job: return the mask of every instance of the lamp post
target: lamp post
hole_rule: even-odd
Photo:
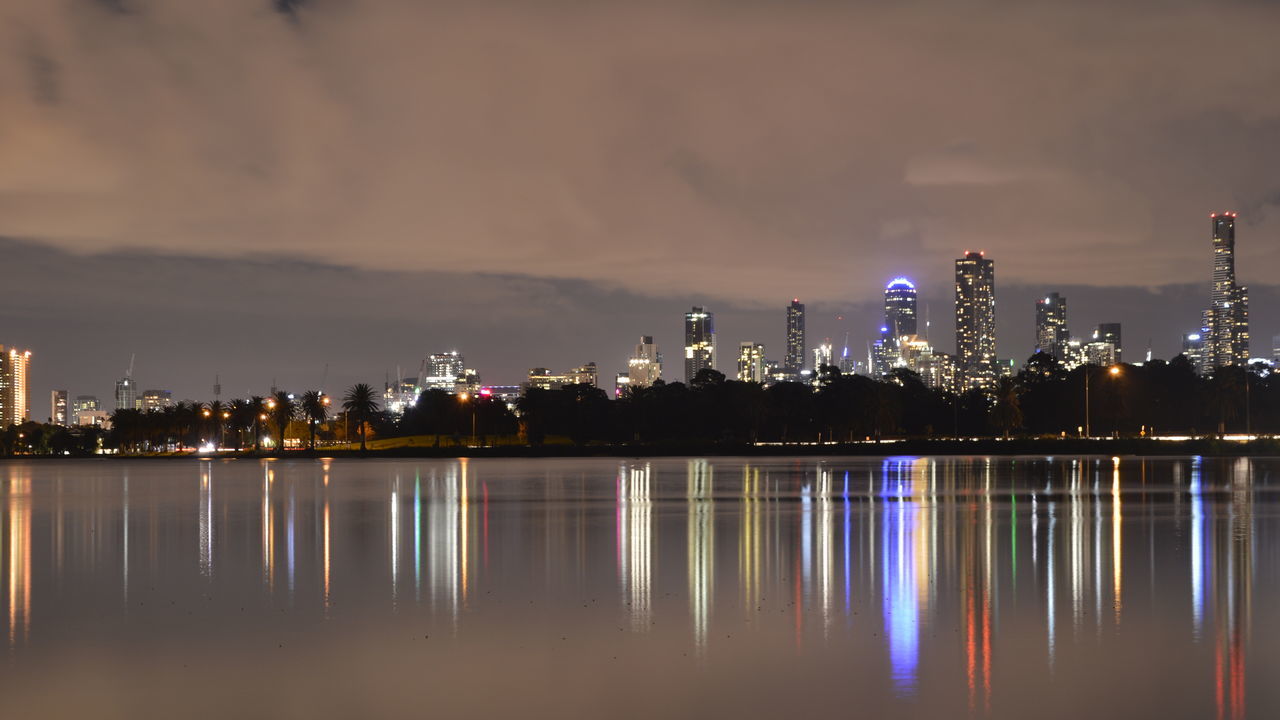
[[[470,446],[476,445],[476,406],[474,400],[468,392],[461,392],[459,396],[460,401],[464,403],[469,403],[471,410],[471,433]]]
[[[1090,374],[1090,366],[1086,364],[1084,367],[1085,409],[1084,434],[1086,438],[1091,437],[1090,412],[1090,386],[1089,382]],[[1112,365],[1108,370],[1109,375],[1113,377],[1120,375],[1120,367],[1117,365]]]

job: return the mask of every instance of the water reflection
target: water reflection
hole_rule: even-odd
[[[462,640],[497,624],[518,635],[545,624],[567,640],[575,631],[623,644],[634,639],[677,648],[707,665],[787,657],[796,663],[850,661],[895,703],[940,696],[975,715],[1015,714],[1027,691],[1105,673],[1135,673],[1115,659],[1142,642],[1178,659],[1179,682],[1221,718],[1244,718],[1249,702],[1248,672],[1256,610],[1274,624],[1275,568],[1256,559],[1277,532],[1266,478],[1277,476],[1280,460],[1069,458],[891,458],[872,460],[600,460],[536,463],[463,461],[387,463],[202,461],[192,464],[8,464],[1,467],[4,600],[9,646],[16,657],[34,646],[76,648],[60,624],[105,612],[139,633],[194,586],[204,599],[200,627],[224,627],[256,610],[278,623],[287,612],[338,623],[354,617],[387,623],[441,620]]]

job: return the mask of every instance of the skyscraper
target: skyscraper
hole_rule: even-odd
[[[69,417],[68,394],[67,390],[51,390],[51,407],[50,422],[55,425],[66,426],[70,425],[68,421]]]
[[[160,389],[148,389],[142,393],[141,400],[141,409],[146,412],[157,412],[173,406],[172,394],[171,391]]]
[[[787,324],[786,347],[784,362],[784,371],[797,374],[804,368],[806,350],[805,327],[805,307],[798,299],[793,299],[787,310]]]
[[[985,258],[982,252],[968,252],[965,257],[955,261],[956,289],[955,302],[956,322],[957,372],[960,389],[993,387],[996,379],[995,303],[994,290],[994,261]]]
[[[890,281],[886,287],[884,294],[885,327],[887,327],[889,335],[896,340],[903,337],[917,335],[917,292],[913,283],[906,277],[897,277]]]
[[[1121,323],[1103,323],[1098,325],[1093,335],[1094,342],[1102,342],[1109,343],[1113,346],[1114,352],[1115,362],[1123,362],[1121,334]]]
[[[627,386],[632,387],[647,387],[652,385],[661,377],[662,363],[661,354],[658,350],[652,336],[641,336],[640,341],[635,348],[634,354],[628,361],[628,379]]]
[[[1065,298],[1055,291],[1036,301],[1036,351],[1050,354],[1060,362],[1067,362],[1067,345],[1070,339],[1070,335],[1067,325],[1067,304]]]
[[[115,403],[115,410],[130,410],[137,409],[137,387],[135,382],[130,376],[126,375],[126,377],[122,378],[116,382],[114,395]]]
[[[714,316],[702,307],[694,306],[685,316],[685,383],[691,383],[701,369],[715,369],[716,359]]]
[[[0,345],[0,429],[24,422],[29,419],[28,377],[31,354],[30,350],[20,350]]]
[[[737,380],[744,382],[764,383],[765,379],[765,349],[763,344],[748,341],[740,342],[737,364]]]
[[[424,358],[421,364],[417,383],[419,388],[424,391],[430,389],[443,390],[447,392],[456,392],[458,380],[466,377],[465,359],[457,350],[448,352],[431,354]]]
[[[1182,352],[1195,370],[1195,372],[1202,375],[1206,373],[1205,362],[1205,341],[1203,332],[1184,334],[1182,342]]]
[[[1205,365],[1208,372],[1218,367],[1247,364],[1249,352],[1248,303],[1247,288],[1236,284],[1234,261],[1234,227],[1237,214],[1233,212],[1212,214],[1213,273],[1210,304],[1203,316],[1208,333],[1205,339]]]

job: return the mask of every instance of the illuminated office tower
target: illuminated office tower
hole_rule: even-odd
[[[814,362],[813,369],[814,373],[813,377],[817,378],[822,367],[832,365],[834,358],[834,351],[830,338],[827,338],[812,350]]]
[[[141,409],[145,412],[158,412],[173,406],[172,394],[169,390],[149,389],[142,393],[141,400]]]
[[[960,391],[972,388],[993,388],[996,377],[995,302],[994,291],[994,263],[979,252],[968,252],[965,257],[955,261],[956,288],[955,301],[956,321],[957,371]]]
[[[702,307],[694,306],[690,312],[685,313],[685,381],[691,383],[701,369],[714,369],[716,364],[716,353],[714,323],[714,316]]]
[[[30,350],[20,350],[0,345],[0,429],[7,428],[11,425],[21,424],[29,419],[28,388],[28,377],[31,354]]]
[[[467,374],[464,357],[457,351],[429,354],[421,363],[417,384],[421,391],[432,389],[441,390],[452,393],[457,390],[458,381],[465,378]]]
[[[1123,362],[1121,335],[1121,323],[1103,323],[1098,325],[1093,335],[1094,342],[1101,342],[1110,343],[1114,349],[1115,363]]]
[[[628,361],[628,387],[647,387],[652,385],[661,378],[662,364],[662,358],[652,336],[641,336],[640,343],[636,345],[634,353]]]
[[[1202,375],[1206,373],[1205,362],[1205,348],[1204,331],[1200,332],[1185,334],[1182,341],[1182,353],[1187,359],[1197,373]]]
[[[1036,301],[1036,351],[1047,353],[1064,364],[1067,360],[1067,346],[1070,336],[1067,326],[1067,300],[1055,291]]]
[[[1272,342],[1272,360],[1280,365],[1280,335],[1274,335]]]
[[[917,292],[913,283],[905,277],[893,278],[886,287],[884,294],[885,325],[890,336],[896,341],[900,338],[917,334]]]
[[[787,310],[786,349],[783,368],[786,372],[797,374],[804,368],[806,350],[805,327],[805,307],[798,299],[793,299]]]
[[[1209,372],[1218,367],[1247,364],[1249,351],[1248,308],[1247,288],[1236,284],[1234,260],[1235,239],[1234,232],[1236,212],[1211,214],[1212,228],[1213,270],[1210,307],[1204,313],[1204,324],[1207,330],[1205,338],[1205,369]]]
[[[116,382],[114,395],[115,403],[115,410],[130,410],[137,409],[137,389],[136,382],[128,375]]]
[[[68,426],[69,414],[68,391],[64,390],[53,390],[51,393],[51,407],[50,422],[55,425]]]
[[[88,395],[77,395],[73,407],[74,413],[94,411],[101,410],[100,402],[96,396]]]
[[[748,341],[740,342],[737,364],[737,380],[744,382],[751,382],[762,383],[766,380],[765,369],[765,349],[763,344]]]

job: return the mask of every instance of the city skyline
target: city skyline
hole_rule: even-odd
[[[153,358],[173,351],[153,344],[157,351],[141,353],[138,393],[153,386],[172,390],[175,399],[211,398],[215,374],[222,373],[226,396],[264,394],[273,383],[298,390],[320,384],[329,365],[329,383],[380,382],[383,375],[393,376],[397,365],[407,371],[441,346],[423,339],[424,350],[408,348],[402,333],[377,325],[355,329],[361,341],[336,354],[328,341],[315,351],[318,360],[291,371],[303,359],[292,353],[278,354],[269,372],[226,372],[229,362],[193,348],[186,359],[157,366]],[[1119,308],[1138,360],[1150,339],[1156,357],[1170,358],[1179,353],[1185,332],[1208,298],[1204,283],[1141,291],[1140,302],[1130,302],[1123,290],[1081,286],[1059,286],[1073,297],[1072,326],[1085,337],[1098,323],[1117,319],[1115,310]],[[73,395],[98,395],[107,411],[113,407],[113,387],[128,366],[129,357],[122,357],[115,370],[103,356],[86,365],[75,352],[59,353],[57,344],[35,348],[31,397],[45,397],[53,389],[67,389]],[[557,342],[541,345],[536,355],[554,367],[574,367],[594,356],[604,378],[626,369],[627,348],[635,345],[631,327],[604,327],[599,341],[561,335],[547,327]],[[831,337],[838,356],[846,332],[850,333],[851,354],[860,360],[883,320],[883,299],[877,302],[817,307],[808,311],[811,338]],[[735,346],[743,338],[760,338],[772,360],[780,360],[784,345],[782,310],[724,304],[715,311],[723,340]],[[1006,352],[1009,343],[1025,344],[1028,355],[1034,348],[1034,310],[1029,307],[1045,290],[1000,283],[1001,300],[996,313],[1001,356],[1020,361],[1019,353]],[[485,353],[485,339],[455,345],[482,350],[471,354],[485,383],[510,384],[521,382],[530,367],[536,366],[533,356],[511,355],[505,335]],[[628,306],[619,317],[631,317],[636,327],[653,327],[659,347],[680,348],[681,342],[672,330],[675,299]],[[920,287],[921,323],[931,311],[933,344],[938,351],[952,353],[949,302],[936,287]],[[1265,313],[1250,318],[1254,337],[1269,337]],[[1263,293],[1263,310],[1280,292],[1264,284],[1253,291]],[[620,338],[618,359],[610,359],[607,346],[610,334]],[[43,419],[47,410],[44,402],[32,402],[33,416]],[[1258,239],[1248,238],[1241,251],[1248,258]],[[670,382],[679,371],[668,367],[663,377]],[[519,334],[533,329],[513,329],[510,341],[519,341]],[[208,373],[188,371],[192,364],[203,364]],[[451,322],[440,326],[457,338]],[[394,357],[394,361],[378,362],[374,355]],[[64,256],[69,264],[88,263]],[[1176,312],[1159,311],[1171,307],[1182,308]],[[586,349],[573,351],[574,341]],[[1253,356],[1269,355],[1260,348]],[[386,292],[395,292],[394,281]],[[1165,331],[1142,330],[1163,327]]]

